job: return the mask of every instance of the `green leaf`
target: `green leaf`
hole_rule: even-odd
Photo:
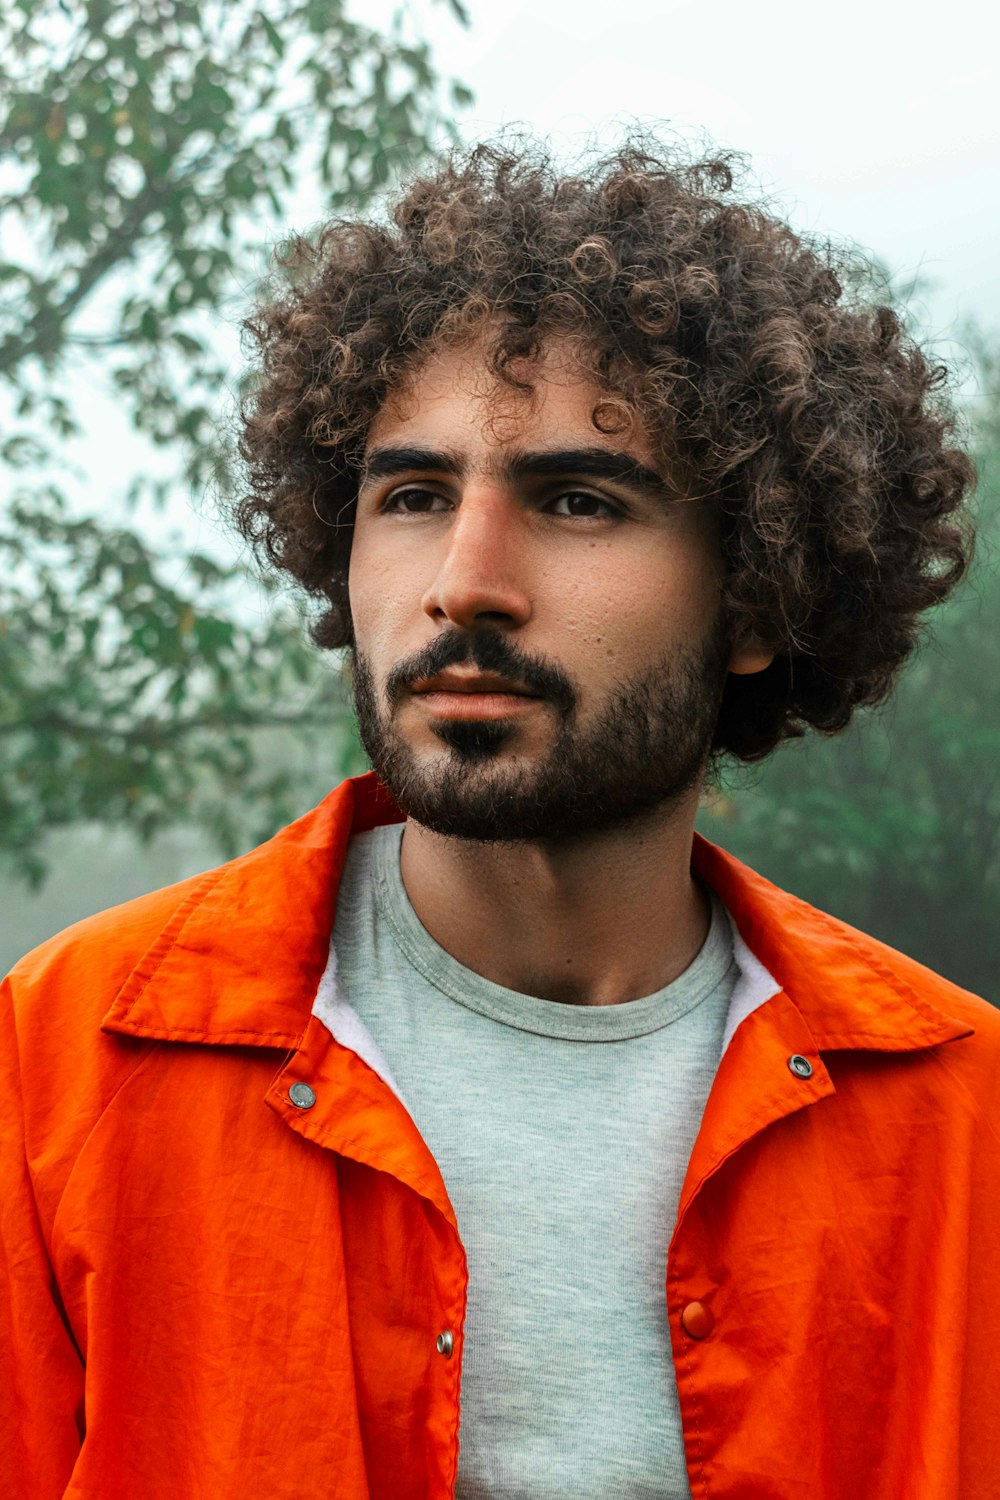
[[[265,13],[261,10],[259,17],[263,29],[277,57],[281,58],[285,57],[285,44],[275,26]]]

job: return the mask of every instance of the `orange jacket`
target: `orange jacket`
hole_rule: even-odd
[[[1,1200],[5,1287],[0,1288],[0,1495],[110,1500],[440,1500],[453,1493],[467,1265],[441,1175],[405,1108],[367,1062],[312,1015],[348,835],[399,816],[373,777],[349,782],[267,845],[222,868],[95,918],[49,942],[14,969],[5,1008]],[[699,838],[694,868],[727,904],[749,946],[783,988],[740,1023],[719,1067],[687,1174],[669,1254],[665,1294],[693,1496],[732,1500],[985,1500],[1000,1494],[1000,1017],[990,1006],[784,893]]]

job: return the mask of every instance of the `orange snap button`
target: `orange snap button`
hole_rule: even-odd
[[[690,1337],[697,1339],[704,1339],[711,1333],[715,1321],[713,1313],[706,1305],[699,1301],[693,1301],[685,1306],[681,1314],[681,1323],[684,1330]]]

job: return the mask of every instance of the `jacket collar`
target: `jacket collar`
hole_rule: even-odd
[[[265,1046],[285,1049],[297,1046],[309,1019],[312,1002],[328,958],[337,889],[350,835],[403,817],[373,774],[345,781],[314,809],[253,851],[178,888],[179,898],[155,940],[125,980],[103,1022],[103,1030],[165,1040]]]
[[[720,848],[696,835],[692,861],[695,872],[717,893],[733,917],[743,942],[758,963],[770,972],[809,1025],[818,1050],[865,1049],[902,1052],[921,1049],[974,1033],[972,1027],[949,1016],[945,1007],[961,993],[954,985],[912,960],[770,883]]]
[[[290,1049],[300,1045],[327,962],[339,880],[350,835],[403,818],[385,789],[372,773],[339,785],[317,808],[250,853],[180,887],[160,933],[125,980],[103,1022],[106,1031],[158,1039]],[[694,872],[721,897],[738,929],[748,1007],[754,1008],[780,987],[803,1016],[819,1050],[866,1049],[901,1052],[925,1048],[973,1032],[942,1009],[958,991],[945,980],[777,888],[719,848],[695,834],[692,859]],[[738,1005],[727,1033],[727,1041],[741,1018]]]

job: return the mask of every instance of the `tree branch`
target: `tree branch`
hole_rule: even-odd
[[[33,355],[44,356],[58,350],[63,329],[71,316],[113,267],[128,257],[140,238],[143,223],[165,198],[184,189],[215,156],[215,149],[207,149],[175,179],[146,177],[145,186],[130,202],[130,206],[122,221],[106,242],[83,266],[73,287],[60,302],[40,309],[28,323],[24,334],[0,344],[0,374],[10,375],[23,360]],[[171,158],[184,140],[179,136],[175,141],[168,141],[167,148]]]

